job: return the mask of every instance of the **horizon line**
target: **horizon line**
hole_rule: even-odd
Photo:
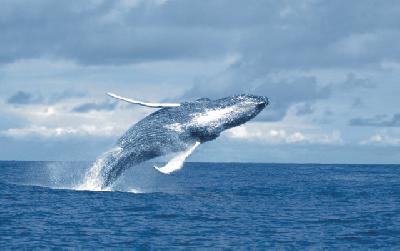
[[[329,163],[307,162],[256,162],[224,161],[220,161],[216,162],[208,161],[187,161],[184,163],[202,163],[209,164],[213,163],[232,164],[271,164],[286,165],[290,164],[301,165],[400,165],[400,163]],[[95,160],[0,160],[0,162],[95,162]],[[167,163],[167,161],[148,161],[148,163]]]

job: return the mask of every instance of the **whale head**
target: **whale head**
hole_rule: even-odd
[[[240,95],[236,95],[225,98],[215,100],[201,99],[197,101],[202,105],[201,111],[192,114],[192,118],[190,123],[192,128],[191,132],[195,135],[202,141],[207,141],[215,139],[223,131],[243,124],[257,116],[269,103],[268,97],[242,94]]]

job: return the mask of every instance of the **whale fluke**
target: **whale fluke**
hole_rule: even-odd
[[[117,95],[113,93],[107,92],[106,94],[114,98],[125,101],[129,103],[136,104],[148,107],[155,108],[173,107],[177,107],[181,105],[178,103],[156,103],[144,102],[135,100]]]

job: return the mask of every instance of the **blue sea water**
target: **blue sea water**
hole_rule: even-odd
[[[176,248],[311,249],[400,249],[400,165],[345,165],[279,164],[214,163],[185,163],[183,169],[170,175],[160,174],[149,164],[130,169],[111,192],[82,191],[74,189],[83,179],[84,174],[90,163],[82,162],[30,162],[4,161],[0,164],[0,248],[24,249],[39,248],[75,248],[84,249],[107,248],[169,249]]]

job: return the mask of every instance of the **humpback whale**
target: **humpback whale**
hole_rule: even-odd
[[[133,125],[125,134],[120,137],[113,148],[99,157],[89,172],[89,177],[96,173],[101,182],[97,185],[104,189],[111,186],[125,170],[132,166],[157,157],[170,154],[177,154],[164,167],[154,167],[162,173],[171,173],[181,167],[175,163],[182,163],[196,147],[203,143],[217,138],[222,131],[243,124],[258,115],[269,103],[268,97],[242,94],[214,100],[203,98],[191,102],[175,103],[153,103],[138,101],[111,93],[106,94],[112,97],[130,103],[159,109]]]

